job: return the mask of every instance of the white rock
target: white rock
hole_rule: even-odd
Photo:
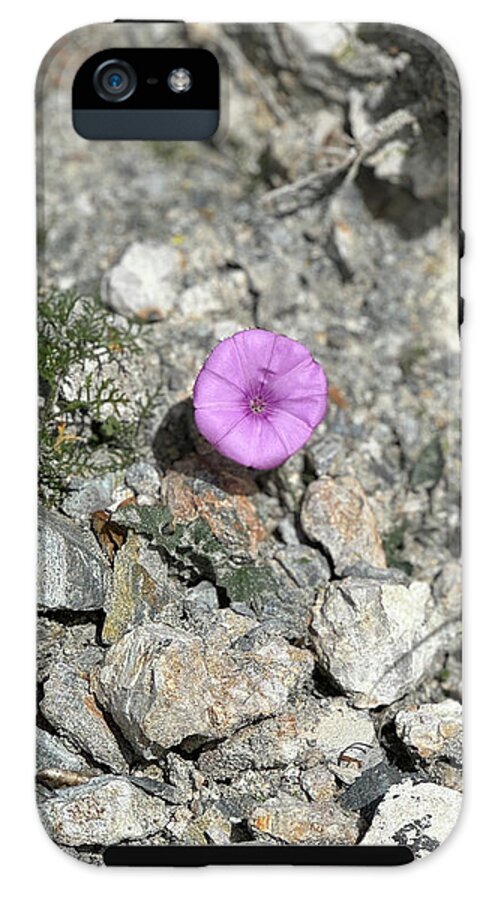
[[[252,627],[252,620],[228,610],[220,610],[211,628],[201,637],[183,630],[162,625],[145,625],[134,628],[112,646],[95,678],[95,689],[99,699],[126,736],[145,757],[151,758],[188,737],[197,745],[214,738],[225,737],[251,721],[280,712],[285,706],[292,691],[297,691],[312,671],[314,660],[309,652],[292,646],[281,637],[268,636],[261,646],[249,650],[235,645]]]
[[[61,790],[40,805],[40,816],[54,842],[69,846],[116,844],[126,840],[143,838],[158,832],[164,828],[170,816],[170,810],[162,800],[150,796],[137,788],[125,779],[111,776],[104,776],[93,779],[85,785]]]
[[[394,702],[419,683],[431,668],[438,655],[454,643],[457,637],[459,625],[444,606],[433,598],[429,586],[422,582],[413,582],[408,586],[355,577],[351,577],[330,584],[320,596],[314,608],[310,630],[314,647],[321,664],[357,707],[373,707]]]
[[[415,784],[410,779],[391,787],[377,808],[370,827],[361,843],[363,845],[391,845],[408,846],[416,857],[423,857],[435,849],[446,840],[458,820],[462,801],[459,792],[428,782]]]
[[[462,708],[460,703],[451,699],[435,704],[423,704],[417,708],[400,710],[395,719],[396,731],[399,738],[411,749],[425,761],[431,761],[440,757],[453,760],[460,764],[462,759]]]
[[[355,31],[356,25],[344,26],[340,24],[328,23],[297,23],[290,26],[302,40],[309,53],[318,56],[329,56],[337,53],[343,49],[347,44],[349,40],[349,31]]]
[[[277,840],[287,844],[332,845],[352,845],[356,843],[359,833],[359,817],[354,813],[345,812],[334,802],[330,801],[322,803],[315,802],[307,803],[288,796],[281,796],[268,799],[265,803],[254,808],[249,818],[249,825],[259,839]]]
[[[177,297],[178,280],[180,273],[180,262],[178,251],[173,247],[165,244],[136,242],[129,246],[117,264],[104,274],[101,284],[102,299],[114,310],[126,316],[139,316],[147,319],[154,315],[162,317],[168,314],[173,307]]]
[[[360,482],[353,476],[324,476],[310,483],[305,493],[301,511],[301,526],[310,539],[321,543],[330,554],[336,571],[340,573],[347,566],[363,561],[380,568],[386,569],[386,558],[376,524],[375,518]]]
[[[379,749],[372,720],[368,712],[354,710],[343,698],[334,698],[317,701],[309,698],[295,708],[244,728],[223,742],[216,748],[201,755],[199,764],[202,769],[217,777],[227,774],[233,777],[240,771],[248,769],[274,769],[296,764],[306,767],[324,763],[346,783],[352,782],[366,766],[370,751]]]

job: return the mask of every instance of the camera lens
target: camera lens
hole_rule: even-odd
[[[136,74],[133,68],[127,62],[120,60],[108,60],[99,65],[94,74],[93,83],[96,91],[102,99],[111,102],[120,102],[130,97],[135,90],[137,82]]]

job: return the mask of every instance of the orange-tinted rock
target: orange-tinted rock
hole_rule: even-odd
[[[279,841],[287,844],[336,845],[356,845],[359,835],[359,818],[356,814],[345,812],[333,801],[322,803],[315,802],[307,803],[287,795],[269,799],[263,804],[254,808],[249,819],[249,825],[258,838]]]
[[[323,476],[309,485],[304,498],[301,513],[301,521],[304,531],[310,539],[320,543],[330,554],[338,574],[347,566],[363,561],[379,568],[386,568],[386,557],[376,525],[375,518],[359,481],[352,476],[341,476],[337,477]]]
[[[172,517],[172,526],[189,525],[198,518],[204,521],[218,541],[228,547],[234,552],[239,552],[255,558],[260,543],[266,536],[266,532],[259,518],[254,504],[248,495],[252,490],[254,483],[248,478],[244,479],[234,473],[226,471],[220,474],[193,459],[188,459],[181,467],[182,471],[170,470],[162,482],[162,498]]]

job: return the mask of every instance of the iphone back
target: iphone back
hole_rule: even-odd
[[[400,864],[430,853],[447,839],[458,818],[462,794],[460,578],[459,272],[459,92],[455,68],[439,45],[413,29],[383,24],[206,24],[118,22],[89,26],[62,38],[43,60],[37,86],[39,266],[39,518],[37,790],[41,823],[57,846],[86,863],[114,865],[290,864]]]

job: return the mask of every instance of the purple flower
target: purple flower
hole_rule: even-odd
[[[260,469],[269,469],[281,464],[305,444],[326,413],[328,387],[324,371],[302,344],[285,336],[261,329],[253,329],[239,332],[218,344],[208,357],[196,380],[193,395],[196,424],[202,435],[222,454],[243,465]]]

